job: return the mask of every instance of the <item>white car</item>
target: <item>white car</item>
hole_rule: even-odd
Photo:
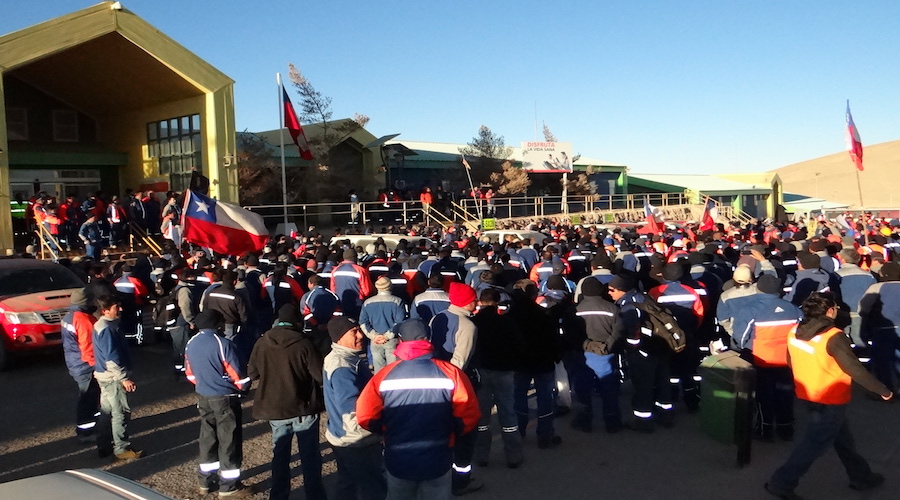
[[[49,500],[64,499],[117,500],[174,500],[146,486],[105,471],[93,469],[80,469],[70,470],[22,479],[0,484],[0,498],[7,499]]]
[[[482,238],[487,237],[489,238],[491,243],[496,243],[504,241],[508,236],[521,241],[526,238],[530,238],[532,244],[542,244],[545,238],[551,238],[548,235],[537,231],[527,230],[519,230],[510,229],[506,230],[488,230],[483,233]]]
[[[383,234],[375,233],[364,235],[342,235],[332,237],[329,246],[348,240],[354,248],[360,246],[365,249],[370,244],[374,244],[379,237],[382,238],[389,251],[393,251],[396,247],[401,239],[406,239],[408,248],[420,246],[420,241],[425,239],[425,248],[429,248],[437,243],[428,238],[417,236],[408,236],[400,234]]]

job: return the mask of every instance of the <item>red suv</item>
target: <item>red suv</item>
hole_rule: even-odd
[[[33,259],[1,259],[0,264],[0,331],[0,370],[6,366],[9,354],[37,350],[61,345],[61,320],[70,306],[70,296],[77,289],[84,287],[84,283],[70,270],[59,264]]]

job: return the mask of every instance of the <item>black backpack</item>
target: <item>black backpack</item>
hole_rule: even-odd
[[[686,335],[684,331],[678,324],[674,316],[666,309],[661,306],[655,301],[648,297],[643,302],[639,303],[635,302],[634,305],[641,313],[642,323],[641,327],[651,329],[653,337],[657,337],[664,341],[669,348],[674,352],[680,352],[684,350],[686,346]]]

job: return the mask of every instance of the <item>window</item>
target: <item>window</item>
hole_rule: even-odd
[[[158,160],[159,175],[170,177],[170,190],[181,191],[188,189],[192,170],[201,168],[202,145],[199,113],[194,115],[171,118],[147,124],[147,130],[148,152],[150,157]]]
[[[72,110],[53,110],[52,118],[53,132],[53,140],[59,142],[77,142],[79,138],[78,123],[78,115],[76,111]]]
[[[29,139],[28,129],[27,110],[24,108],[11,108],[13,107],[7,109],[7,128],[8,140],[13,141],[24,141]]]

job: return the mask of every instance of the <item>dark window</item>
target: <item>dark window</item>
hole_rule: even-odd
[[[171,190],[182,191],[188,187],[193,167],[199,168],[202,155],[202,142],[200,126],[200,114],[189,115],[148,123],[147,128],[148,153],[151,158],[155,158],[158,162],[159,174],[169,176]]]

